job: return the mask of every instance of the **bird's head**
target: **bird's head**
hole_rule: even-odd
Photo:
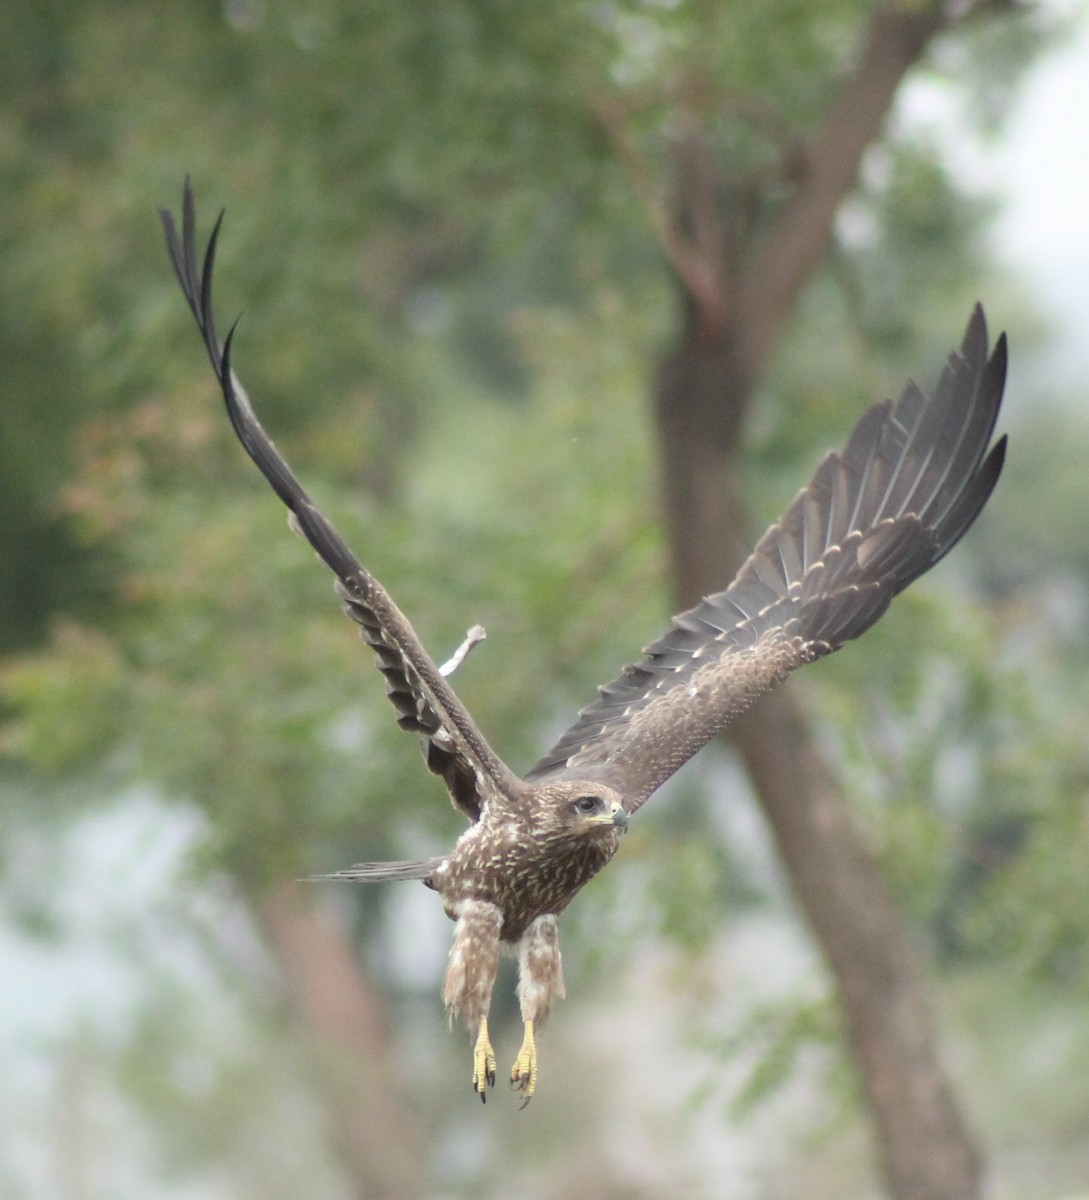
[[[560,832],[569,837],[588,836],[608,831],[626,832],[628,824],[628,814],[618,793],[604,784],[588,781],[565,782],[541,786],[536,790],[542,813],[556,832]]]

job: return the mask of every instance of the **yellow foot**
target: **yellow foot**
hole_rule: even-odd
[[[524,1097],[521,1109],[525,1108],[533,1097],[537,1079],[537,1059],[535,1046],[533,1021],[526,1021],[523,1043],[511,1072],[510,1082],[512,1090],[523,1093]]]
[[[486,1102],[486,1089],[494,1085],[496,1076],[496,1058],[489,1039],[487,1018],[483,1017],[480,1022],[478,1034],[474,1048],[474,1062],[473,1083],[474,1091],[479,1094],[482,1102]]]

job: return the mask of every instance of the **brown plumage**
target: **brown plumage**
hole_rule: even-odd
[[[985,316],[977,306],[931,397],[909,382],[898,402],[883,401],[863,414],[843,451],[829,454],[779,522],[768,530],[730,585],[674,619],[671,629],[610,684],[523,779],[496,756],[384,588],[357,560],[307,495],[262,428],[230,364],[234,328],[221,346],[215,331],[211,298],[214,258],[222,213],[198,262],[194,200],[186,183],[181,234],[169,212],[161,213],[174,270],[205,341],[235,432],[304,535],[336,577],[336,591],[375,656],[401,727],[420,735],[426,765],[445,780],[453,802],[471,823],[448,855],[410,862],[360,864],[328,878],[370,881],[416,878],[438,892],[456,927],[443,993],[449,1012],[476,1031],[473,1083],[482,1100],[496,1073],[486,1022],[501,946],[517,950],[524,1038],[510,1081],[529,1101],[536,1087],[535,1031],[564,990],[556,918],[585,883],[612,859],[631,814],[694,753],[758,697],[797,667],[830,653],[874,624],[896,594],[945,556],[976,519],[1002,471],[1005,437],[988,449],[1000,405],[1007,363],[1004,334],[989,355]]]

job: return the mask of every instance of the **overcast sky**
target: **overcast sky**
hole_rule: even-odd
[[[998,139],[987,141],[966,136],[964,126],[948,108],[938,119],[949,157],[960,175],[983,193],[1006,197],[1005,210],[995,223],[993,241],[996,255],[1009,263],[1031,289],[1034,306],[1054,325],[1055,339],[1049,351],[1053,362],[1047,376],[1081,384],[1069,398],[1089,411],[1089,378],[1089,83],[1089,17],[1085,5],[1072,0],[1058,0],[1043,7],[1050,12],[1079,14],[1074,38],[1061,47],[1042,55],[1021,87],[1013,117]]]
[[[1083,11],[1075,39],[1070,44],[1041,58],[1023,89],[1013,121],[993,155],[993,171],[987,172],[993,185],[1011,195],[1010,208],[999,223],[1000,244],[1006,246],[1018,264],[1030,267],[1033,273],[1077,270],[1082,282],[1081,297],[1086,297],[1089,260],[1089,24]]]

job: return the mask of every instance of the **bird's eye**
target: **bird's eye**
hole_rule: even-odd
[[[597,810],[600,804],[598,797],[587,795],[579,797],[576,801],[574,805],[577,811],[583,814],[589,815]]]

